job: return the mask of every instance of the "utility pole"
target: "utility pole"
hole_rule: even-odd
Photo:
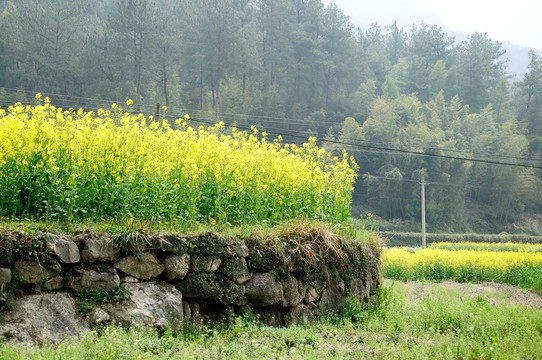
[[[424,177],[422,177],[421,182],[421,211],[422,231],[422,247],[425,248],[426,246],[426,234],[425,213],[425,186]]]

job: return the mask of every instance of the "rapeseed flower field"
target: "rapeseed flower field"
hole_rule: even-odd
[[[439,242],[428,245],[430,248],[434,248],[452,250],[480,250],[503,251],[517,251],[521,250],[526,251],[542,252],[542,244],[517,243],[513,242],[497,243],[464,242],[457,243],[451,242]]]
[[[346,222],[350,214],[349,209],[357,167],[353,159],[345,151],[338,158],[318,147],[315,138],[309,138],[304,145],[282,144],[280,137],[272,141],[253,127],[250,132],[226,127],[221,123],[206,127],[191,128],[188,115],[171,123],[167,120],[156,121],[152,116],[134,115],[114,103],[111,108],[94,111],[57,108],[38,93],[35,106],[25,106],[19,103],[0,110],[0,217],[38,219],[123,219],[130,218],[187,223],[203,222],[241,224],[261,222],[276,223],[300,217],[336,223]]]
[[[392,248],[385,250],[383,257],[384,271],[384,277],[401,280],[433,280],[438,281],[449,280],[461,282],[484,282],[488,281],[520,286],[542,291],[542,253],[532,249],[537,249],[539,245],[525,244],[516,244],[515,249],[512,243],[506,244],[484,244],[460,243],[458,244],[434,244],[429,248],[415,250],[399,247]]]

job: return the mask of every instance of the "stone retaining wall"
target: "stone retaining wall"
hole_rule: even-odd
[[[315,261],[297,248],[289,252],[264,245],[258,240],[222,237],[212,233],[189,237],[166,234],[152,236],[140,233],[132,233],[113,238],[108,234],[100,234],[87,231],[71,236],[45,233],[27,234],[16,231],[2,231],[0,235],[0,290],[10,295],[2,297],[4,309],[0,323],[0,336],[26,342],[62,339],[65,335],[81,333],[94,324],[116,321],[179,329],[183,321],[207,322],[224,319],[228,314],[248,311],[258,314],[263,321],[274,326],[308,322],[315,316],[330,311],[341,311],[346,298],[355,296],[359,301],[366,301],[381,284],[379,246],[360,243],[341,252],[324,251],[319,261]],[[94,289],[112,290],[120,287],[126,292],[127,298],[121,302],[97,304],[95,309],[82,315],[75,313],[79,299],[78,293]],[[304,249],[317,246],[317,235]]]

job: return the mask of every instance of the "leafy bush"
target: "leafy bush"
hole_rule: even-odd
[[[343,311],[341,315],[342,320],[347,323],[351,322],[351,323],[359,325],[364,323],[376,315],[374,314],[383,308],[387,308],[392,298],[391,294],[393,283],[391,287],[379,287],[374,295],[369,298],[368,302],[360,302],[355,296],[346,298]]]
[[[316,146],[316,138],[311,138],[301,146],[282,144],[279,138],[270,143],[266,135],[253,127],[251,132],[228,129],[221,123],[205,128],[192,129],[183,118],[176,120],[173,127],[165,120],[159,124],[152,116],[136,115],[124,111],[115,103],[110,110],[89,111],[56,108],[46,99],[35,106],[24,106],[18,103],[0,111],[0,216],[20,218],[136,219],[174,221],[186,224],[200,222],[241,224],[265,221],[276,223],[299,217],[342,223],[347,221],[357,166],[345,152],[341,157],[335,157]]]

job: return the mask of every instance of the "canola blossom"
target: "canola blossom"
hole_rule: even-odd
[[[434,248],[452,250],[480,250],[503,251],[519,251],[517,250],[529,251],[542,252],[542,244],[514,243],[515,242],[497,243],[464,242],[457,243],[449,242],[439,242],[437,243],[433,243],[429,245],[430,248]]]
[[[115,104],[108,110],[89,111],[55,108],[46,97],[43,101],[37,96],[37,106],[23,106],[20,102],[6,109],[0,108],[0,217],[29,218],[72,218],[111,219],[136,218],[154,220],[173,220],[183,223],[210,222],[238,224],[266,221],[274,223],[300,217],[338,223],[347,221],[357,166],[346,152],[337,157],[316,146],[316,139],[311,138],[301,146],[281,144],[281,138],[269,142],[267,136],[254,128],[250,131],[227,129],[222,122],[206,128],[201,126],[195,129],[188,125],[189,114],[171,124],[166,120],[159,122],[142,114],[132,115]]]
[[[521,249],[514,251],[470,250],[463,249],[453,250],[434,248],[427,248],[414,251],[399,247],[387,249],[383,256],[383,274],[386,278],[401,280],[433,280],[437,281],[450,280],[461,282],[484,282],[488,281],[521,286],[542,291],[542,253],[533,251],[526,251]]]

